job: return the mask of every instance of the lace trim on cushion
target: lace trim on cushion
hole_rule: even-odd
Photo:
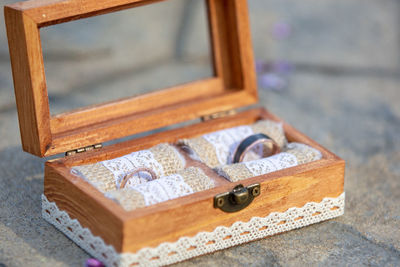
[[[287,146],[286,151],[290,153],[294,153],[296,156],[300,164],[313,161],[318,160],[322,158],[322,155],[320,151],[308,145],[300,143],[294,142],[287,144]]]
[[[232,163],[232,156],[237,147],[243,139],[253,134],[254,134],[252,128],[248,126],[233,127],[235,128],[226,129],[208,134],[203,135],[204,139],[206,139],[215,149],[218,160],[221,165],[228,164]],[[262,156],[262,150],[259,149],[255,151],[248,151],[250,152],[247,154],[256,153],[257,155],[251,157],[253,158],[257,156],[259,157]]]
[[[253,161],[243,162],[246,167],[254,176],[258,176],[279,170],[299,165],[295,156],[289,153],[281,152],[281,153],[262,159]]]
[[[193,193],[193,189],[189,185],[185,183],[184,179],[180,174],[175,174],[155,180],[149,183],[142,184],[132,188],[141,194],[144,198],[145,204],[147,206],[183,196]]]
[[[45,195],[42,195],[42,214],[43,218],[53,225],[83,249],[109,266],[158,266],[170,264],[182,261],[190,258],[209,253],[268,236],[298,228],[340,216],[344,213],[345,197],[345,193],[342,194],[336,198],[324,198],[320,203],[310,202],[299,208],[293,207],[282,213],[275,212],[271,213],[265,217],[253,217],[247,222],[235,222],[231,227],[219,226],[212,232],[201,232],[193,237],[181,237],[178,241],[173,243],[165,242],[154,248],[144,248],[135,253],[117,253],[113,247],[104,243],[100,237],[94,236],[89,229],[83,228],[76,219],[71,219],[68,214],[64,211],[59,210],[56,204],[48,201]]]
[[[154,171],[158,177],[163,176],[164,172],[163,166],[155,159],[153,153],[148,150],[142,150],[114,159],[101,162],[106,168],[112,172],[116,180],[117,189],[119,187],[121,182],[124,176],[128,174],[132,170],[143,167],[148,168]],[[138,179],[130,179],[126,184],[125,188],[130,188],[137,185],[142,184],[146,182],[151,180],[151,176],[146,172],[138,172]]]

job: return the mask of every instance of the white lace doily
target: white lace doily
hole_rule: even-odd
[[[232,159],[232,155],[237,147],[243,139],[253,134],[254,134],[252,128],[248,126],[233,127],[235,128],[226,129],[203,135],[203,138],[209,142],[215,149],[218,160],[221,165],[227,164],[231,163]],[[252,151],[249,152],[252,153]],[[262,150],[261,153],[262,156]]]
[[[100,162],[110,171],[111,171],[116,180],[117,189],[119,187],[121,182],[124,176],[128,174],[129,172],[138,168],[148,168],[154,171],[157,176],[159,177],[164,175],[164,171],[163,167],[154,157],[153,153],[148,150],[142,150],[117,158]],[[151,176],[145,172],[139,172],[137,176],[138,179],[131,179],[126,183],[126,188],[134,187],[133,186],[144,183],[151,180]]]
[[[258,176],[279,170],[291,167],[298,165],[297,159],[294,155],[285,152],[281,152],[281,153],[265,158],[253,161],[242,162],[246,167],[254,176]]]
[[[64,211],[59,210],[56,204],[48,201],[45,195],[42,195],[42,212],[43,218],[53,225],[78,245],[90,254],[100,260],[108,266],[158,266],[170,264],[185,260],[190,258],[209,253],[268,236],[298,228],[342,215],[344,213],[345,197],[345,193],[342,194],[336,198],[324,198],[320,203],[310,202],[302,207],[293,207],[282,213],[274,212],[263,218],[257,217],[253,217],[247,222],[236,221],[231,227],[219,226],[212,232],[201,232],[193,237],[182,237],[177,241],[172,243],[166,242],[154,248],[144,248],[135,253],[118,253],[112,246],[105,244],[101,238],[93,235],[89,229],[83,228],[76,219],[71,219],[68,214]]]
[[[163,177],[159,179],[151,181],[132,187],[132,189],[138,192],[143,196],[144,200],[146,206],[148,206],[169,200],[188,195],[194,193],[193,189],[186,183],[181,175],[177,174],[172,175]],[[106,197],[109,197],[106,192]]]

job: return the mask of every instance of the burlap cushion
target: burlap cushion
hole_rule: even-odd
[[[214,132],[190,139],[183,139],[178,141],[178,144],[182,146],[189,154],[193,158],[203,162],[211,168],[214,168],[218,166],[232,163],[233,153],[242,140],[251,135],[259,133],[265,134],[272,138],[282,149],[287,143],[282,124],[269,120],[261,120],[251,125],[245,125]],[[262,154],[262,150],[261,152],[254,151],[255,155],[251,158],[260,158]]]
[[[317,150],[307,145],[298,143],[289,143],[286,148],[285,151],[269,157],[253,161],[243,162],[230,165],[224,165],[216,168],[216,171],[221,175],[230,181],[234,182],[253,177],[269,173],[275,171],[291,167],[313,161],[323,158],[322,157],[321,153]]]
[[[186,163],[184,157],[178,152],[176,148],[168,144],[160,144],[147,150],[142,150],[117,158],[88,165],[76,166],[72,168],[71,172],[80,176],[100,190],[102,192],[118,189],[123,178],[128,174],[138,168],[148,168],[156,173],[157,177],[166,176],[175,173],[180,170],[184,169]],[[151,176],[146,172],[141,172],[131,177],[125,187],[131,187],[151,180]]]
[[[108,191],[105,195],[120,204],[126,210],[133,210],[142,207],[151,205],[172,199],[184,196],[214,187],[214,181],[206,175],[204,173],[201,169],[195,167],[191,167],[169,176],[162,177],[156,180],[150,181],[146,183],[137,185],[130,188],[126,188],[119,190]]]

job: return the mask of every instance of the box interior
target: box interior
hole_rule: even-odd
[[[179,138],[189,138],[194,137],[211,132],[242,125],[253,123],[261,119],[270,119],[278,122],[282,122],[280,119],[263,109],[254,109],[244,113],[244,119],[240,119],[241,114],[233,115],[231,121],[222,123],[218,123],[218,119],[213,123],[212,128],[207,126],[210,123],[203,123],[201,128],[186,134],[186,129],[197,125],[188,126],[182,129],[177,129],[152,135],[146,137],[120,143],[96,151],[90,152],[84,157],[78,154],[73,156],[62,159],[58,159],[51,162],[57,162],[62,164],[68,170],[75,166],[90,164],[119,157],[139,150],[147,149],[160,143],[167,142],[174,145]],[[215,187],[211,189],[193,193],[192,196],[207,194],[207,191],[220,191],[228,186],[233,188],[235,184],[246,183],[256,177],[254,177],[237,182],[231,182],[218,174],[204,163],[193,159],[183,149],[177,148],[185,158],[187,163],[186,168],[191,167],[198,167],[215,182]],[[297,142],[306,144],[320,151],[322,155],[322,160],[337,157],[313,141],[298,132],[292,132],[292,127],[284,123],[284,129],[288,142]],[[128,213],[132,212],[136,212],[140,209],[150,209],[154,206],[169,206],[168,203],[160,203],[149,206],[136,209],[132,211],[123,211]],[[190,196],[184,196],[176,199],[169,200],[165,202],[175,202]],[[81,178],[87,186],[94,187],[85,181]],[[288,168],[275,172],[287,171]],[[108,198],[104,197],[108,202],[111,200]],[[298,168],[296,166],[289,169]]]

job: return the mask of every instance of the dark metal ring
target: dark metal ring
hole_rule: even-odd
[[[122,180],[119,188],[121,189],[125,187],[126,183],[136,174],[140,172],[146,172],[150,174],[152,179],[153,180],[157,179],[157,177],[156,173],[152,170],[148,168],[138,168],[124,176],[124,178]]]
[[[243,161],[245,154],[257,145],[261,143],[270,144],[272,145],[271,153],[267,155],[263,155],[263,157],[265,157],[273,155],[280,152],[280,149],[278,145],[273,139],[266,135],[261,133],[257,134],[256,134],[249,136],[242,141],[238,146],[235,151],[233,155],[233,163],[238,163]]]

